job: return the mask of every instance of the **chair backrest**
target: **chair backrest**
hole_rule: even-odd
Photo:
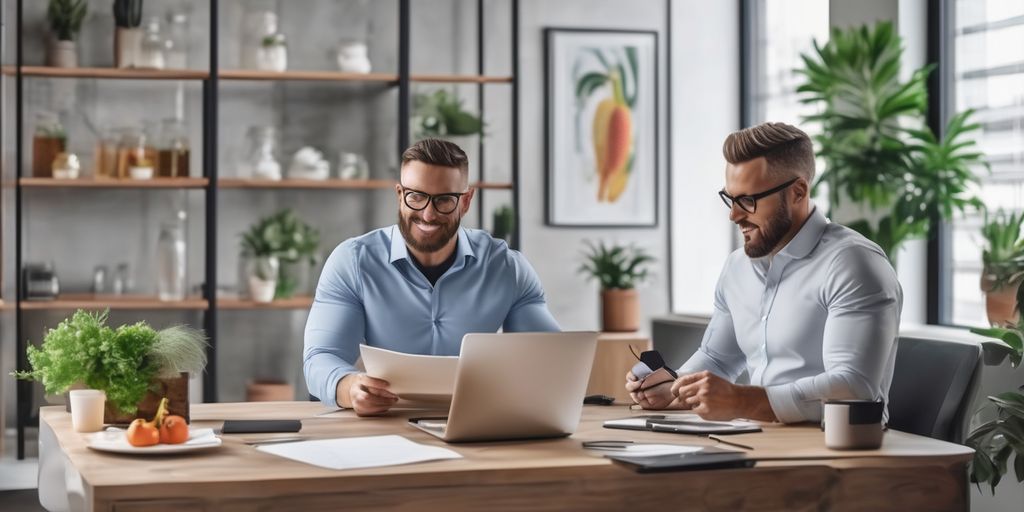
[[[889,393],[889,426],[898,430],[953,442],[962,442],[970,405],[976,390],[981,367],[981,350],[979,346],[966,343],[900,336],[898,343],[893,378]]]

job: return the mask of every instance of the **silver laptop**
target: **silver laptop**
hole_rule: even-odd
[[[445,418],[411,418],[409,423],[448,442],[484,441],[558,437],[571,435],[578,425],[597,345],[597,332],[563,332],[559,333],[520,333],[468,334],[463,338],[449,413]]]

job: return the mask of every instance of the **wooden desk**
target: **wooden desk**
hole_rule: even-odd
[[[630,346],[638,354],[651,348],[652,344],[649,337],[636,333],[600,333],[591,374],[586,393],[589,395],[602,394],[615,397],[617,401],[628,403],[632,402],[624,386],[626,374],[633,366],[638,361],[631,351]]]
[[[750,469],[651,474],[640,474],[580,448],[582,440],[625,439],[698,444],[715,444],[706,438],[602,429],[602,420],[631,415],[627,407],[586,407],[579,431],[570,438],[536,441],[448,445],[465,459],[361,470],[332,471],[262,453],[236,439],[226,439],[220,448],[187,456],[137,457],[99,453],[88,449],[82,435],[72,432],[69,415],[60,407],[41,408],[40,496],[53,493],[54,453],[64,461],[58,479],[69,483],[71,509],[107,511],[163,510],[415,510],[650,510],[683,505],[694,510],[967,510],[966,465],[972,451],[965,447],[890,430],[880,451],[834,452],[823,447],[823,435],[815,426],[766,426],[765,432],[731,437],[755,448],[749,453],[767,460]],[[444,443],[405,424],[406,418],[425,411],[393,411],[389,417],[366,419],[345,411],[321,415],[326,409],[313,402],[193,404],[192,416],[197,426],[217,427],[225,419],[302,418],[303,434],[314,438],[358,436],[398,433],[416,442],[439,445]]]

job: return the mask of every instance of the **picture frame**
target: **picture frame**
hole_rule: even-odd
[[[658,183],[659,165],[658,142],[658,40],[656,31],[565,28],[550,27],[544,30],[545,80],[545,216],[547,225],[558,227],[656,227],[658,222]]]

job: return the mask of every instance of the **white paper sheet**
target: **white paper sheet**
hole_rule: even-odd
[[[420,462],[463,458],[458,453],[446,448],[419,444],[397,435],[342,438],[296,442],[258,446],[258,450],[293,460],[330,469],[342,470],[407,464]]]
[[[367,375],[389,381],[391,391],[403,398],[424,398],[451,397],[453,392],[456,370],[459,358],[455,356],[430,356],[401,353],[360,344],[361,357]]]
[[[650,415],[645,415],[605,421],[603,425],[607,428],[621,428],[641,430],[647,430],[647,424],[648,420],[656,422],[660,419],[666,422],[685,422],[685,425],[679,425],[680,429],[692,434],[724,432],[751,432],[760,430],[760,425],[753,422],[736,420],[732,421],[711,421],[702,419],[699,415],[692,413],[683,413],[681,414],[666,414],[661,418],[655,418]]]

